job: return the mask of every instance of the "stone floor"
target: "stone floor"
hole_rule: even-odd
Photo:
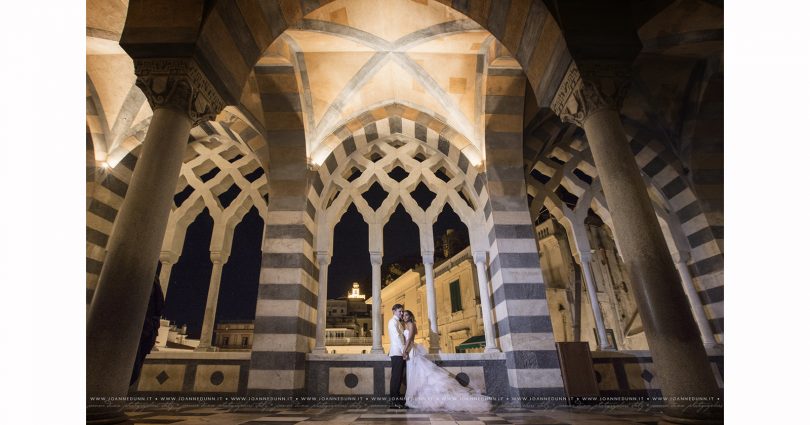
[[[178,407],[172,408],[144,408],[124,409],[136,424],[229,425],[281,425],[326,423],[335,424],[457,424],[464,425],[487,424],[571,424],[579,425],[602,424],[656,424],[660,417],[659,411],[652,409],[633,409],[623,406],[561,407],[546,410],[538,409],[500,407],[485,413],[454,412],[450,413],[387,409],[383,407],[356,408],[314,407],[305,408],[231,409],[219,407]]]

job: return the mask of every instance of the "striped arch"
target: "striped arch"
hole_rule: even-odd
[[[340,162],[357,148],[355,141],[372,141],[380,137],[400,133],[424,142],[443,153],[466,173],[470,173],[470,165],[479,166],[483,156],[472,142],[445,122],[442,116],[424,110],[417,106],[400,102],[388,102],[381,105],[375,105],[338,126],[320,143],[320,147],[312,155],[312,162],[318,165],[325,164],[327,173],[331,174]]]
[[[210,136],[196,140],[189,145],[189,151],[193,151],[197,156],[183,163],[175,194],[189,193],[186,199],[176,197],[169,217],[168,224],[161,251],[171,253],[176,259],[182,252],[187,228],[206,207],[214,221],[214,233],[223,230],[222,241],[212,237],[212,243],[222,243],[225,252],[229,252],[234,229],[252,207],[256,208],[262,217],[267,208],[267,181],[262,168],[256,157],[250,154],[247,147],[233,140],[218,136]],[[239,195],[225,206],[218,197],[234,185],[239,188]],[[211,172],[215,166],[220,171],[210,179],[204,180],[200,177]]]
[[[131,139],[140,138],[131,150],[126,151],[120,159],[109,168],[105,168],[97,160],[92,171],[88,162],[88,186],[93,187],[88,192],[88,200],[86,220],[86,301],[88,306],[92,298],[106,253],[106,246],[113,229],[116,217],[126,194],[140,154],[143,134],[130,135]],[[197,155],[193,148],[193,141],[214,136],[238,144],[244,156],[254,156],[262,165],[266,173],[266,161],[261,161],[262,157],[266,158],[266,144],[263,137],[252,127],[234,113],[229,112],[230,107],[219,116],[222,121],[204,123],[192,129],[189,139],[190,144],[187,148],[186,162]],[[177,192],[183,191],[185,179],[181,178],[178,184]],[[259,210],[264,217],[264,207]],[[266,188],[262,188],[262,194],[266,193]],[[91,173],[94,181],[90,183]],[[249,174],[253,169],[244,171]],[[87,131],[92,131],[89,125]]]
[[[710,223],[701,209],[698,199],[681,171],[680,162],[675,155],[649,133],[630,122],[625,122],[630,145],[654,200],[660,194],[658,214],[675,216],[677,226],[669,225],[671,234],[685,236],[691,258],[689,264],[694,283],[705,308],[715,335],[722,340],[723,336],[723,255],[720,244],[713,236]],[[526,171],[526,180],[529,190],[532,217],[536,218],[544,205],[558,219],[566,215],[567,208],[555,193],[561,187],[580,199],[577,206],[585,200],[586,189],[595,192],[588,205],[612,228],[609,211],[599,186],[598,175],[583,132],[571,126],[564,125],[552,116],[535,129],[527,139],[527,155],[524,164],[528,165],[530,156],[534,162]],[[573,173],[576,169],[593,179],[593,183],[587,183]]]
[[[431,181],[439,187],[448,187],[444,182],[435,177],[434,172],[443,167],[455,177],[448,183],[452,186],[445,199],[468,227],[472,245],[480,250],[486,250],[486,235],[475,229],[482,229],[484,207],[487,201],[483,175],[476,163],[480,163],[480,153],[469,140],[437,116],[411,106],[396,102],[375,106],[339,125],[327,138],[318,156],[326,158],[318,169],[310,195],[310,202],[318,207],[317,251],[331,252],[331,230],[352,201],[335,180],[340,180],[343,186],[351,186],[344,175],[354,166],[364,169],[372,168],[368,179],[363,181],[362,194],[373,182],[386,177],[372,177],[377,167],[369,167],[369,161],[363,157],[376,145],[387,145],[379,151],[389,152],[388,142],[401,145],[414,141],[418,144],[404,148],[414,155],[419,151],[426,157],[425,164],[432,164],[424,171],[422,180],[432,190]],[[404,205],[414,221],[426,235],[421,239],[432,240],[432,226],[429,230],[419,217],[425,214],[418,206],[410,208]],[[328,210],[327,204],[337,190],[341,191],[339,206]],[[439,209],[430,219],[435,221],[444,204],[438,196],[431,207]],[[379,218],[368,213],[364,215],[365,221],[385,223],[388,217]],[[410,158],[396,160],[402,165],[423,166]],[[365,204],[365,200],[361,197],[355,201],[358,208]],[[473,207],[469,208],[460,193],[472,203]],[[396,202],[388,210],[389,215],[395,210]],[[387,168],[396,167],[392,162]],[[423,247],[425,251],[433,248]]]
[[[167,31],[167,38],[196,50],[195,56],[218,87],[221,94],[233,105],[238,100],[248,76],[264,50],[269,46],[287,29],[303,27],[304,16],[321,7],[327,7],[333,1],[291,0],[265,1],[254,0],[239,2],[217,2],[210,12],[200,8],[186,13],[207,14],[202,26],[194,39],[190,39],[188,28],[181,26]],[[524,69],[540,106],[548,106],[571,60],[559,27],[543,2],[538,0],[513,0],[509,1],[471,0],[466,1],[438,0],[438,2],[468,17],[486,29],[508,49]],[[147,28],[152,11],[160,8],[134,8],[135,0],[130,4],[128,26],[120,42],[136,55],[140,54],[143,46],[152,44],[152,48],[159,48]]]
[[[482,232],[483,226],[483,204],[475,191],[473,174],[464,171],[434,144],[400,133],[394,133],[367,140],[363,138],[347,138],[345,142],[352,147],[339,145],[350,152],[330,174],[324,166],[319,169],[321,178],[326,182],[318,200],[318,230],[316,242],[318,252],[332,252],[332,231],[349,206],[354,202],[367,224],[379,226],[378,233],[386,223],[400,203],[420,229],[423,251],[433,252],[433,237],[432,228],[445,204],[449,205],[468,228],[471,242],[474,248],[485,249],[486,234]],[[368,205],[362,195],[374,183],[381,185],[389,194],[383,203],[375,210]],[[416,203],[410,194],[419,183],[424,183],[436,196],[429,207],[424,209]],[[388,176],[388,172],[399,166],[408,170],[408,176],[398,182]],[[362,174],[351,181],[346,180],[356,170]],[[445,182],[436,175],[440,171],[450,179]],[[381,155],[380,159],[374,160],[367,158],[374,153]],[[390,117],[384,120],[402,120],[402,117]],[[370,250],[383,248],[370,245]]]

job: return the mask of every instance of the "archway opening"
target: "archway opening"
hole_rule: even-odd
[[[182,253],[176,265],[173,267],[167,291],[163,317],[167,319],[179,328],[186,324],[186,337],[190,339],[199,339],[201,332],[212,269],[209,250],[214,224],[213,219],[206,207],[188,227]]]
[[[434,244],[435,248],[434,255],[436,264],[444,260],[451,258],[461,251],[470,246],[469,230],[449,204],[446,203],[433,226]]]
[[[353,282],[359,283],[362,294],[371,294],[371,273],[368,244],[369,238],[368,226],[354,204],[352,202],[334,229],[333,244],[333,255],[328,273],[328,288],[327,293],[329,299],[335,299],[346,295],[351,290]]]
[[[395,280],[404,273],[422,263],[420,247],[420,233],[418,227],[412,220],[401,203],[400,203],[384,227],[383,232],[384,253],[381,278],[383,287]]]
[[[223,268],[216,314],[216,323],[235,321],[243,322],[255,320],[255,301],[258,295],[258,284],[262,258],[261,247],[262,230],[264,222],[256,207],[252,207],[235,228],[230,256],[228,261]]]

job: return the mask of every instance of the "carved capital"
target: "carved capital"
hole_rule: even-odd
[[[316,255],[317,255],[317,261],[320,267],[328,266],[330,264],[331,260],[331,255],[327,252],[318,251]]]
[[[176,253],[171,251],[161,251],[160,254],[160,261],[165,265],[167,264],[172,265],[176,264],[179,259],[179,254]]]
[[[381,252],[370,252],[370,259],[372,264],[375,265],[381,265],[382,263],[382,258],[383,256]]]
[[[474,251],[473,254],[473,259],[475,263],[480,263],[486,265],[487,253],[486,251]]]
[[[584,123],[593,113],[606,109],[619,110],[629,88],[630,80],[630,66],[624,63],[584,62],[578,65],[572,62],[551,103],[551,109],[559,116],[562,121],[573,123],[582,128]]]
[[[192,58],[158,58],[156,59],[135,59],[136,84],[143,92],[153,110],[159,108],[174,108],[186,112],[195,126],[206,121],[213,120],[216,116],[225,106],[225,102]]]

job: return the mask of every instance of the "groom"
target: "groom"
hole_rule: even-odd
[[[389,408],[402,409],[407,408],[404,397],[400,396],[400,385],[406,373],[406,365],[405,363],[408,359],[407,353],[404,353],[405,340],[401,320],[404,309],[403,305],[399,304],[395,304],[392,308],[393,316],[388,323],[388,328],[390,343],[389,355],[391,359],[390,394]]]

